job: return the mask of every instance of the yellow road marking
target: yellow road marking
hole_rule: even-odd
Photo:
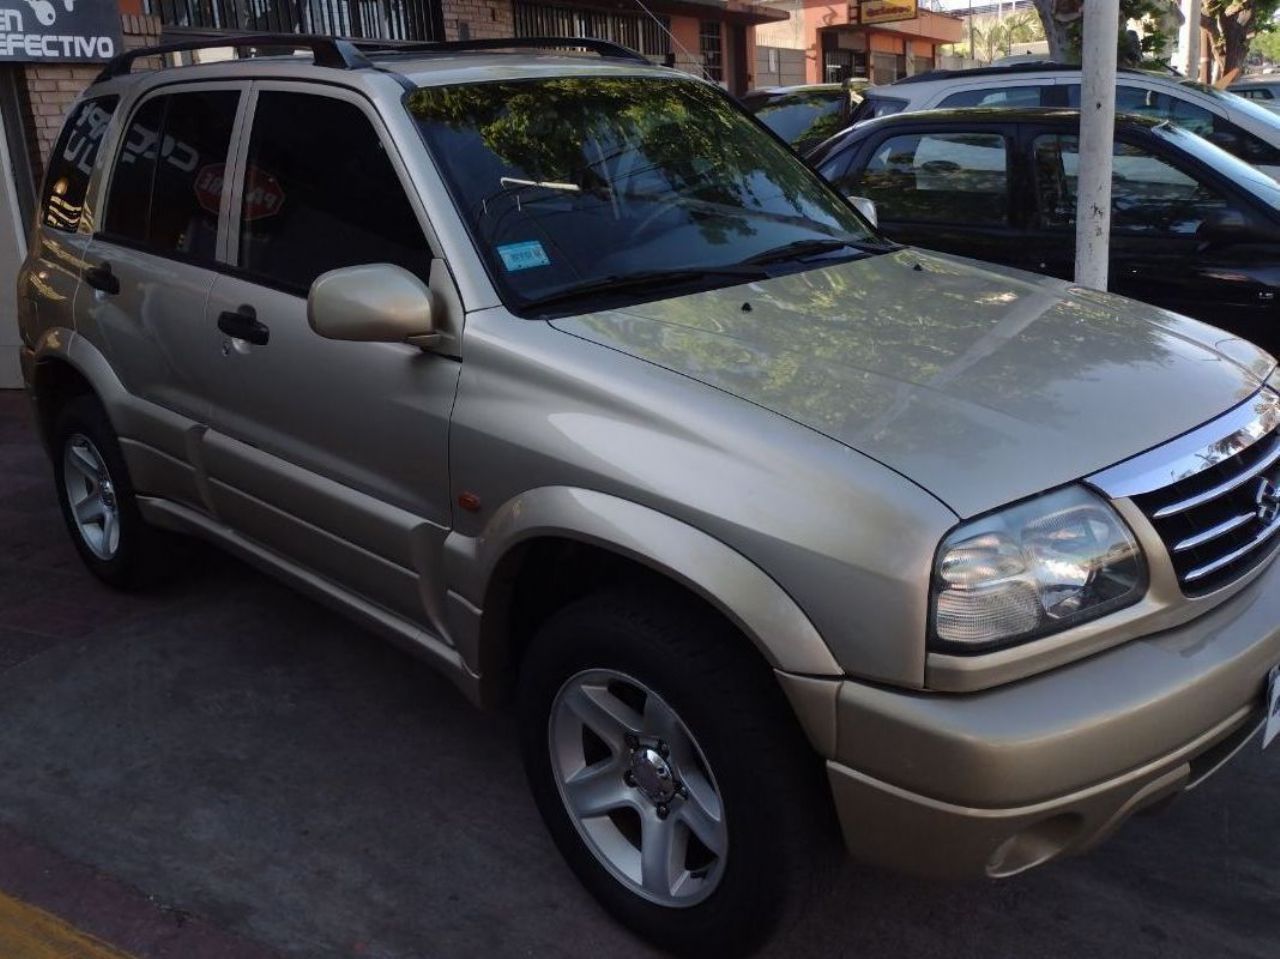
[[[0,894],[0,956],[4,959],[133,959],[126,954],[74,928],[56,917],[30,905]]]

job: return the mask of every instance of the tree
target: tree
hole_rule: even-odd
[[[1118,38],[1121,65],[1134,65],[1143,60],[1160,60],[1170,40],[1167,23],[1171,19],[1181,20],[1176,0],[1120,0],[1120,20],[1118,24]],[[1032,0],[1042,22],[1052,59],[1069,62],[1079,62],[1082,42],[1081,32],[1084,0]],[[1143,35],[1137,49],[1132,48],[1126,30],[1131,19],[1143,23]],[[1280,0],[1274,0],[1275,4],[1280,5]]]
[[[1045,38],[1039,19],[1028,11],[1001,18],[991,17],[973,25],[974,50],[969,52],[970,57],[992,63],[999,55],[1008,55],[1015,43],[1033,42]]]
[[[1225,86],[1234,81],[1242,69],[1252,43],[1260,32],[1271,29],[1273,19],[1280,8],[1280,0],[1203,0],[1202,26],[1210,33],[1210,45],[1220,85]]]
[[[1258,53],[1265,59],[1273,63],[1280,63],[1280,30],[1271,29],[1256,36],[1252,45],[1252,50]]]

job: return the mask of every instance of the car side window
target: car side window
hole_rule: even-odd
[[[84,100],[69,117],[61,133],[51,156],[42,208],[42,221],[46,226],[74,233],[80,225],[88,185],[105,132],[119,101],[117,95]]]
[[[369,263],[392,263],[427,279],[432,255],[400,180],[376,130],[361,109],[348,101],[321,95],[266,90],[258,95],[245,175],[240,228],[239,267],[247,273],[288,290],[305,292],[318,275],[336,268]]]
[[[124,137],[110,187],[104,232],[108,239],[126,240],[161,255],[211,264],[215,257],[221,189],[240,93],[233,90],[205,90],[159,96],[144,103],[131,120]]]
[[[1191,237],[1210,214],[1231,208],[1230,202],[1220,191],[1198,180],[1166,160],[1136,145],[1117,140],[1114,146],[1112,200],[1112,228],[1114,232],[1140,236]],[[1078,136],[1050,134],[1037,137],[1033,143],[1037,197],[1040,220],[1043,226],[1074,228],[1079,168]]]
[[[1037,85],[1019,85],[999,88],[986,88],[963,91],[951,95],[940,101],[939,108],[986,107],[1012,108],[1017,107],[1035,107],[1052,104],[1052,98],[1046,95],[1046,91],[1051,93],[1054,88]]]
[[[853,171],[839,186],[842,193],[867,197],[876,203],[881,220],[973,224],[1007,224],[1009,203],[1008,149],[1005,137],[997,133],[938,133],[896,135],[874,148],[862,171]]]

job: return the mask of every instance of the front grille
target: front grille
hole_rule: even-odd
[[[1133,496],[1133,500],[1152,523],[1168,549],[1184,593],[1191,596],[1209,593],[1243,576],[1265,560],[1280,543],[1280,445],[1280,429],[1269,423],[1270,431],[1231,454],[1232,444],[1240,445],[1240,433],[1224,438],[1204,461],[1210,464],[1192,475],[1155,490]]]

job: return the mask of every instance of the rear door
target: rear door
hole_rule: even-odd
[[[186,458],[185,425],[208,423],[212,407],[227,397],[225,369],[215,361],[221,340],[203,324],[205,302],[214,279],[220,241],[221,184],[246,84],[219,82],[166,87],[143,97],[131,112],[117,146],[97,234],[87,252],[85,278],[77,308],[81,321],[93,325],[110,353],[113,366],[131,393],[176,414],[171,429],[149,439],[173,455]]]
[[[325,271],[365,263],[393,263],[412,272],[439,291],[444,264],[435,256],[423,230],[426,218],[399,153],[371,104],[356,92],[315,84],[262,81],[253,83],[251,120],[237,160],[227,262],[212,287],[202,321],[207,333],[221,342],[206,352],[234,386],[233,394],[216,411],[205,449],[212,496],[220,516],[244,534],[405,618],[435,621],[418,572],[438,550],[451,523],[447,451],[449,418],[460,371],[460,359],[405,344],[331,341],[314,334],[307,320],[307,295],[313,281]],[[218,330],[227,318],[249,317],[263,331],[257,342]]]
[[[845,196],[865,197],[875,202],[881,230],[898,242],[1005,264],[1017,258],[1019,224],[1016,197],[1015,172],[1011,164],[1014,124],[984,123],[971,126],[897,126],[869,137],[843,175],[834,183]]]

